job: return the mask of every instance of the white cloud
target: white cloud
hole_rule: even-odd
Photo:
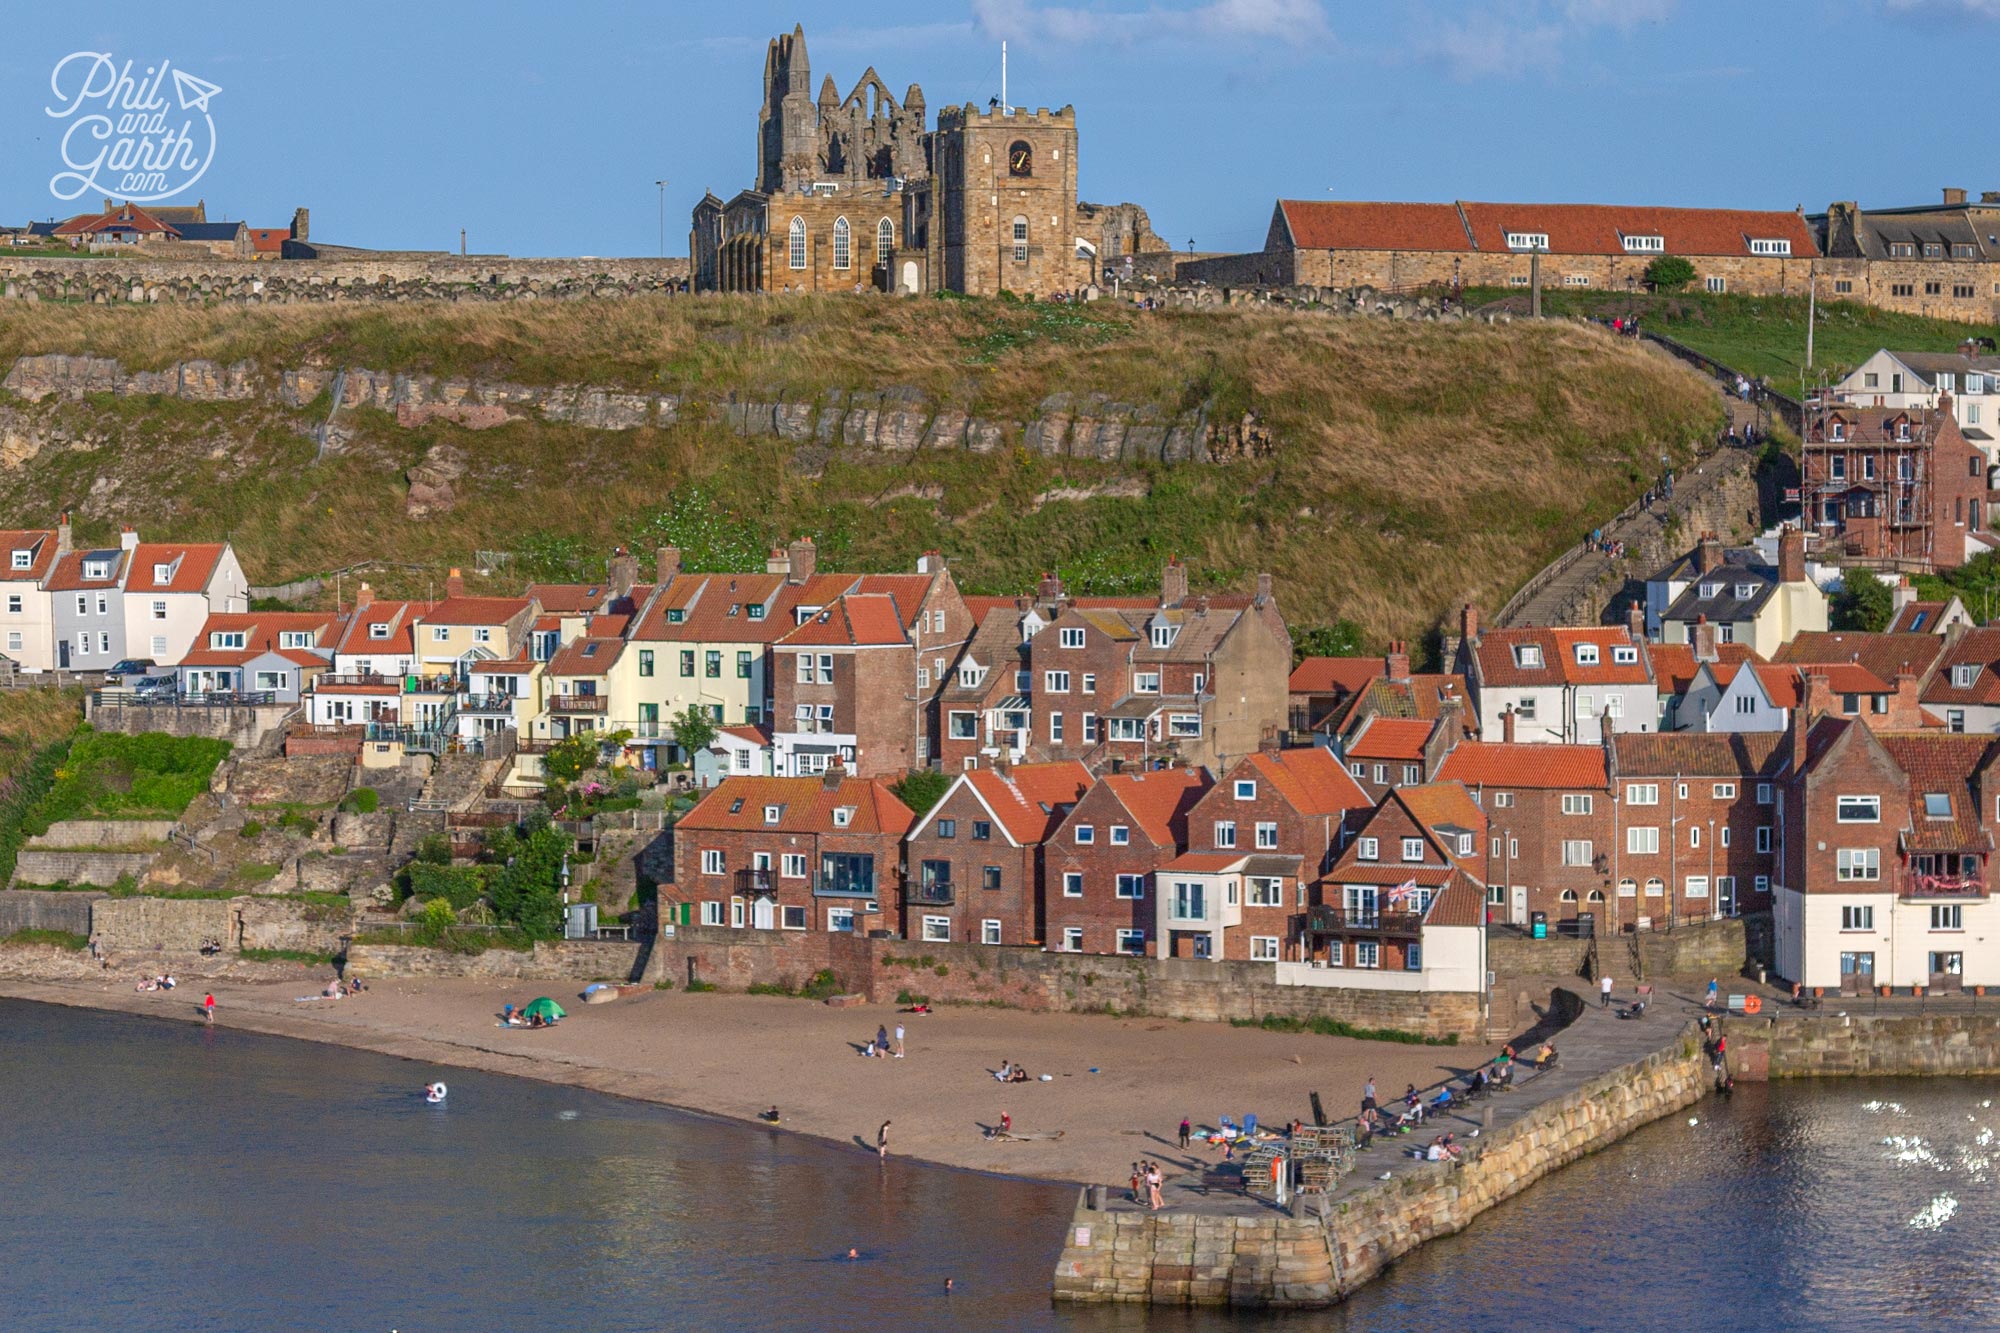
[[[1594,30],[1609,29],[1627,33],[1640,24],[1662,22],[1674,11],[1678,0],[1523,0],[1501,18],[1482,8],[1462,19],[1437,21],[1414,41],[1418,52],[1442,63],[1452,77],[1462,80],[1515,75],[1532,70],[1550,70],[1561,64],[1571,43]],[[2000,0],[1960,0],[1964,3],[1990,3],[2000,7]]]
[[[1212,0],[1184,10],[1154,6],[1137,10],[1109,11],[1038,3],[1034,0],[973,0],[974,21],[986,37],[1067,46],[1102,45],[1132,46],[1155,40],[1321,40],[1331,35],[1321,0]]]
[[[1992,20],[2000,19],[2000,0],[1886,0],[1886,8],[1893,13],[1954,13],[1975,18]]]

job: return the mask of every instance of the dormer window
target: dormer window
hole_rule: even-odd
[[[1747,583],[1740,583],[1735,585],[1734,591],[1735,597],[1739,600],[1746,600],[1754,596],[1756,591],[1755,585]]]
[[[1899,418],[1896,423],[1895,438],[1900,442],[1907,442],[1910,438],[1910,427],[1907,418]]]
[[[850,826],[855,807],[847,806],[834,808],[833,813],[833,823],[836,828],[845,828]]]
[[[246,642],[246,636],[244,631],[217,631],[210,634],[210,647],[214,649],[244,649]]]
[[[1636,665],[1638,661],[1638,649],[1634,646],[1613,646],[1613,662],[1618,665]]]
[[[309,631],[281,631],[279,638],[279,647],[287,649],[300,649],[312,647],[315,639],[314,633]]]
[[[14,549],[11,553],[11,569],[18,571],[28,570],[32,567],[33,555],[32,550],[24,549]]]
[[[171,583],[173,576],[173,565],[169,563],[160,563],[153,566],[153,581],[157,584],[164,584]],[[17,558],[21,554],[17,552]]]
[[[1518,232],[1510,231],[1505,233],[1506,245],[1509,250],[1520,251],[1547,251],[1549,247],[1549,239],[1547,233],[1535,232]]]
[[[92,580],[101,580],[110,577],[110,567],[107,562],[99,561],[86,562],[83,568],[84,578]]]
[[[1699,591],[1699,597],[1704,600],[1714,599],[1720,595],[1721,585],[1717,582],[1702,582]]]
[[[1473,855],[1474,843],[1474,835],[1470,833],[1459,833],[1457,837],[1458,856],[1467,857]]]
[[[977,664],[968,662],[960,667],[958,674],[958,684],[964,688],[977,688],[983,680],[985,673],[985,669]]]
[[[1516,645],[1513,651],[1515,665],[1521,668],[1538,669],[1543,666],[1541,647],[1533,644]]]
[[[1622,237],[1624,251],[1628,253],[1663,254],[1665,249],[1663,235],[1639,235],[1627,234]]]
[[[1151,647],[1163,649],[1172,645],[1177,633],[1177,627],[1170,623],[1157,621],[1151,626]]]
[[[1961,664],[1952,666],[1952,684],[1958,688],[1970,688],[1975,684],[1981,668],[1975,664]]]
[[[1788,239],[1754,238],[1749,242],[1752,255],[1785,257],[1791,255],[1791,243]]]
[[[1956,375],[1951,372],[1940,372],[1936,379],[1936,388],[1942,392],[1956,392]]]
[[[1085,646],[1085,630],[1080,627],[1064,627],[1059,632],[1060,647],[1067,649],[1079,649]]]
[[[747,618],[752,621],[760,621],[765,618],[766,608],[762,603],[748,605]]]
[[[772,804],[763,806],[763,822],[768,825],[777,825],[781,820],[783,809],[781,805]]]
[[[1835,417],[1830,420],[1828,426],[1828,438],[1834,442],[1841,442],[1845,440],[1845,422],[1839,418]]]
[[[369,639],[384,640],[390,637],[391,627],[387,622],[371,622],[368,626],[368,635]]]
[[[1598,645],[1589,643],[1579,643],[1574,646],[1574,652],[1576,663],[1581,666],[1595,666],[1599,664],[1600,654]]]

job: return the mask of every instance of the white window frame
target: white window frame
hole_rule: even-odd
[[[923,942],[942,943],[950,943],[951,918],[943,916],[927,916],[922,917],[921,928],[921,938]]]
[[[1660,830],[1658,826],[1627,826],[1627,855],[1658,855],[1660,842],[1659,836]]]
[[[721,875],[726,873],[726,855],[723,849],[707,848],[701,851],[702,874],[707,875]]]
[[[1003,941],[1003,922],[999,919],[986,918],[981,921],[981,943],[990,946],[1000,946]]]
[[[1280,957],[1280,939],[1276,936],[1262,936],[1252,935],[1250,939],[1250,960],[1254,962],[1277,962]]]

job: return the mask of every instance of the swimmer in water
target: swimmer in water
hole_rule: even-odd
[[[851,1247],[847,1255],[848,1260],[858,1260],[859,1256],[857,1248]]]
[[[953,1279],[948,1277],[945,1281],[944,1285],[947,1292],[952,1291],[954,1286]]]

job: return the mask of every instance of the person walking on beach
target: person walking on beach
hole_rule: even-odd
[[[1178,1126],[1178,1147],[1184,1151],[1190,1147],[1192,1125],[1190,1121],[1185,1115]]]
[[[894,1056],[899,1059],[904,1057],[905,1028],[900,1022],[894,1032],[895,1042]]]
[[[1610,1006],[1615,981],[1611,975],[1607,974],[1600,978],[1600,1008]]]
[[[1140,1163],[1136,1162],[1131,1164],[1130,1182],[1130,1198],[1136,1204],[1141,1201],[1141,1190],[1142,1172]]]
[[[206,1021],[212,1024],[216,1002],[212,993],[206,993],[204,998],[203,1009]]]
[[[878,1032],[876,1036],[877,1055],[887,1055],[890,1049],[888,1033],[886,1027],[878,1025]]]
[[[1150,1164],[1147,1177],[1148,1196],[1150,1209],[1157,1211],[1163,1207],[1161,1192],[1163,1173],[1157,1164]]]
[[[888,1132],[891,1122],[885,1119],[878,1129],[877,1140],[878,1157],[882,1160],[886,1161],[888,1150]]]
[[[1365,1081],[1361,1104],[1363,1110],[1372,1109],[1376,1104],[1377,1091],[1372,1074]]]

